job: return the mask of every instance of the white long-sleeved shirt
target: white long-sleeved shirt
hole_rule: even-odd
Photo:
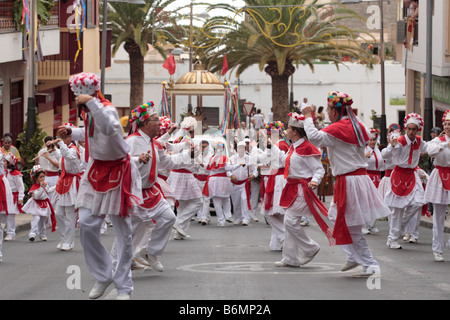
[[[81,152],[79,156],[78,153],[76,149],[71,147],[73,144],[71,143],[68,147],[63,141],[59,141],[58,144],[61,154],[60,163],[60,167],[62,170],[62,161],[64,158],[64,165],[66,173],[73,174],[77,174],[81,172]]]
[[[89,155],[92,159],[106,161],[113,161],[123,159],[126,157],[129,151],[129,147],[123,138],[123,131],[118,114],[114,106],[111,105],[105,106],[97,99],[95,98],[85,103],[89,110],[88,115],[88,127],[92,116],[94,120],[94,132],[93,137],[88,137]],[[84,140],[85,132],[85,128],[72,128],[72,136],[73,140],[80,141]]]
[[[368,167],[367,170],[376,171],[384,171],[385,167],[384,160],[380,151],[376,146],[373,150],[370,146],[366,146],[365,150],[366,154],[367,152],[371,152],[371,156],[367,158]]]
[[[311,178],[311,181],[316,182],[318,185],[322,181],[325,171],[321,162],[321,155],[313,156],[302,156],[296,153],[294,150],[307,140],[302,138],[292,144],[293,151],[289,161],[288,178],[297,179],[306,179]],[[286,153],[278,148],[275,144],[272,148],[265,151],[269,154],[270,152],[275,159],[276,160],[271,162],[272,164],[281,163],[281,167],[285,166],[289,151]],[[279,160],[280,161],[276,161],[277,155]]]
[[[327,147],[332,172],[334,176],[341,175],[355,171],[362,168],[367,168],[368,166],[365,155],[365,148],[344,142],[323,131],[319,131],[313,123],[313,119],[310,117],[304,121],[304,128],[309,141],[310,142],[317,147]],[[369,136],[369,132],[365,126],[364,128],[366,131]],[[344,120],[347,117],[343,117]]]
[[[414,169],[418,165],[420,157],[420,153],[427,153],[427,143],[424,141],[422,139],[418,150],[414,150],[413,152],[411,164],[408,163],[411,145],[412,142],[406,134],[405,136],[407,144],[404,146],[401,145],[401,143],[397,143],[393,148],[392,153],[392,160],[394,164],[400,166],[398,167]]]
[[[186,162],[188,167],[191,165],[190,150],[184,150],[180,153],[175,154],[170,156],[166,154],[164,149],[158,147],[155,142],[154,145],[155,154],[153,154],[151,142],[151,138],[142,131],[138,129],[139,135],[130,136],[125,140],[130,149],[130,153],[131,159],[135,164],[139,171],[141,176],[142,186],[143,189],[151,188],[154,185],[150,183],[149,179],[152,163],[156,160],[155,175],[156,179],[159,170],[162,169],[170,170],[175,169],[180,169],[185,167]],[[142,153],[146,153],[149,151],[151,157],[149,163],[139,163],[139,157]]]
[[[435,138],[427,144],[427,151],[430,157],[431,157],[435,158],[434,165],[436,166],[449,167],[450,165],[450,150],[449,145],[450,137],[446,135],[445,136],[446,141],[442,141],[437,137]]]
[[[231,156],[229,160],[230,164],[234,166],[229,168],[228,169],[228,174],[229,176],[234,175],[238,181],[246,180],[250,175],[254,175],[254,177],[258,177],[258,172],[256,167],[255,165],[250,163],[250,159],[249,155],[245,154],[244,155],[243,157],[240,157],[239,154],[234,154],[236,155]],[[242,164],[246,164],[243,167]]]

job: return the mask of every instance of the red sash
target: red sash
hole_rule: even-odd
[[[250,201],[251,193],[251,185],[249,179],[247,179],[239,181],[235,182],[231,182],[235,185],[240,185],[245,184],[245,190],[247,198],[247,205],[249,210],[252,210]]]
[[[41,200],[33,199],[37,204],[40,208],[44,209],[49,207],[51,211],[51,216],[50,214],[52,228],[50,232],[55,232],[56,228],[57,222],[54,209],[48,197],[47,199]],[[42,185],[36,183],[31,186],[29,193],[31,193],[40,188],[41,186]]]
[[[450,191],[450,167],[435,166],[436,169],[438,169],[438,172],[443,185],[443,187],[446,191]]]
[[[87,177],[92,186],[95,191],[103,193],[107,192],[121,186],[121,202],[120,215],[124,218],[128,216],[128,210],[133,204],[131,200],[132,199],[137,202],[140,200],[137,197],[131,194],[131,173],[130,156],[129,153],[124,161],[123,159],[112,161],[104,161],[95,159],[89,172]]]
[[[281,168],[273,174],[268,175],[267,185],[265,189],[263,194],[264,198],[264,206],[265,210],[269,210],[272,208],[273,204],[273,199],[274,191],[276,176],[279,175],[283,175],[285,168]],[[261,182],[264,186],[263,178]]]
[[[364,167],[355,171],[341,175],[336,176],[336,182],[334,186],[334,194],[333,198],[336,204],[337,208],[337,215],[335,224],[333,232],[333,236],[336,240],[336,244],[343,245],[352,244],[353,242],[347,226],[345,218],[347,190],[346,189],[346,176],[357,175],[367,175],[367,171]]]
[[[165,181],[167,181],[168,177],[160,174],[158,174],[158,178],[160,178]]]
[[[206,182],[203,188],[202,193],[204,195],[208,197],[209,197],[209,179],[212,177],[227,177],[227,176],[226,172],[222,172],[224,173],[219,173],[208,176],[207,177]]]
[[[416,169],[404,168],[396,166],[392,172],[390,181],[391,183],[391,189],[395,195],[400,196],[406,196],[410,194],[413,190],[416,182],[414,173]]]
[[[46,171],[46,176],[51,177],[60,175],[59,174],[59,172]]]
[[[173,170],[172,171],[172,172],[181,173],[193,174],[192,173],[192,172],[188,170],[184,169],[175,169]]]
[[[379,184],[381,180],[381,173],[380,171],[372,170],[367,170],[367,172],[370,178],[376,187],[377,189],[379,186]]]
[[[3,180],[4,175],[2,174],[0,177],[0,212],[3,211],[5,211],[8,216],[8,209],[6,195],[6,188],[5,184]]]
[[[391,169],[386,169],[385,171],[385,175],[383,176],[387,177],[390,177],[392,173],[393,170]]]
[[[19,192],[12,192],[14,201],[14,204],[17,204],[17,206],[19,210],[20,213],[23,213],[22,209],[22,205],[18,203],[19,199]]]
[[[194,174],[194,177],[198,180],[203,182],[207,180],[209,176],[210,175],[200,174]]]

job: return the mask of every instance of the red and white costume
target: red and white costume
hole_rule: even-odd
[[[424,201],[433,203],[433,235],[432,250],[433,252],[442,254],[444,246],[444,225],[447,207],[450,203],[450,149],[449,144],[450,140],[450,136],[444,135],[445,136],[435,138],[427,144],[429,157],[435,157],[435,167],[431,173],[425,190]],[[450,110],[447,110],[443,118],[443,122],[446,123],[450,122]]]
[[[207,166],[213,154],[210,150],[211,147],[208,144],[208,148],[198,157],[196,161],[201,164],[198,168],[197,172],[194,175],[197,180],[199,187],[203,192],[205,185],[210,175],[210,171],[206,169]],[[202,224],[203,225],[209,224],[211,220],[211,216],[209,210],[211,198],[203,194],[202,201],[202,205],[197,214],[197,217]],[[231,211],[230,214],[231,217]]]
[[[5,155],[0,149],[0,224],[6,223],[6,219],[9,214],[9,210],[14,207],[14,201],[9,182],[6,176],[4,168],[4,163],[3,159]],[[3,234],[4,232],[2,227],[0,227],[0,263],[2,260],[2,254]]]
[[[387,245],[392,248],[401,248],[396,241],[401,236],[405,226],[415,215],[420,215],[422,207],[425,204],[424,199],[424,189],[419,175],[416,169],[420,157],[420,153],[427,153],[427,145],[420,136],[416,136],[414,141],[411,141],[407,135],[403,135],[397,139],[398,143],[392,149],[392,162],[396,165],[390,177],[391,187],[386,194],[385,199],[386,203],[392,210],[393,214],[389,216],[390,228],[389,234],[387,240]],[[416,124],[421,131],[423,122],[418,114],[409,114],[405,119],[405,127],[410,123]]]
[[[382,196],[384,198],[386,194],[390,189],[390,179],[392,172],[392,170],[396,167],[392,160],[392,147],[390,143],[391,139],[398,139],[401,135],[400,131],[396,130],[389,133],[387,138],[388,142],[388,146],[381,151],[381,155],[384,161],[385,173],[383,177],[380,182],[378,189],[379,192]]]
[[[81,170],[81,153],[77,147],[72,143],[66,145],[63,141],[59,141],[58,145],[61,153],[60,163],[61,173],[55,188],[53,202],[55,207],[56,217],[58,222],[59,230],[61,235],[60,242],[57,246],[57,248],[65,251],[73,249],[74,245],[75,233],[77,214],[75,211],[75,205],[77,198],[80,181],[82,175]]]
[[[139,255],[146,253],[155,256],[160,256],[163,252],[169,239],[176,217],[165,197],[158,182],[158,172],[161,167],[169,170],[175,167],[179,164],[182,168],[184,157],[190,158],[190,154],[178,154],[171,156],[167,155],[161,144],[159,144],[155,138],[152,139],[141,130],[139,130],[127,137],[126,142],[130,147],[130,152],[131,158],[140,172],[142,185],[143,203],[135,206],[132,218],[133,236],[133,255],[135,259],[139,259]],[[139,158],[140,154],[149,152],[150,160],[148,163],[140,163]]]
[[[134,288],[131,275],[132,245],[130,215],[132,211],[132,206],[142,202],[142,191],[140,174],[134,163],[130,160],[128,144],[123,140],[123,130],[115,107],[108,100],[95,98],[86,103],[88,110],[84,115],[85,129],[72,129],[72,138],[78,141],[85,140],[86,156],[89,160],[88,165],[80,183],[76,205],[79,211],[80,238],[88,268],[99,284],[114,282],[119,295],[130,294]],[[101,243],[100,231],[105,215],[109,215],[115,231],[117,246],[117,263],[114,267],[109,253]],[[93,74],[80,74],[70,78],[71,87],[75,94],[97,94],[99,86],[99,78]]]
[[[46,240],[46,223],[48,218],[51,217],[52,232],[54,232],[56,228],[56,221],[55,212],[51,202],[50,201],[50,194],[51,188],[47,184],[41,185],[37,183],[34,183],[28,192],[30,196],[26,204],[22,207],[23,212],[28,213],[32,215],[31,228],[29,232],[29,237],[32,242],[36,236],[40,236],[41,240]],[[40,172],[44,172],[40,166],[37,165],[32,168],[30,174],[33,180],[36,179]]]
[[[262,197],[261,211],[260,212],[265,218],[271,227],[271,239],[269,243],[269,249],[273,251],[278,251],[282,249],[285,238],[285,234],[284,219],[285,209],[280,205],[280,201],[282,193],[287,181],[284,177],[284,168],[285,162],[281,161],[270,161],[262,156],[257,160],[264,163],[269,162],[269,167],[265,176],[261,181],[262,187],[260,193]],[[289,145],[284,141],[280,140],[276,145],[283,152],[288,153],[289,149]],[[266,171],[261,170],[261,175]]]
[[[368,166],[367,169],[368,174],[374,184],[376,188],[378,188],[381,181],[381,172],[385,170],[384,167],[384,160],[382,156],[381,152],[378,147],[372,148],[368,146],[366,146],[365,151],[366,153],[370,152],[372,154],[367,159]]]
[[[202,191],[199,187],[196,179],[194,175],[197,171],[198,165],[193,159],[186,163],[183,169],[176,169],[172,170],[167,181],[173,191],[176,200],[178,204],[177,208],[177,218],[175,224],[175,229],[180,228],[186,235],[189,228],[191,218],[195,216],[202,205]],[[181,129],[180,130],[183,134],[190,135],[190,132],[193,131],[196,125],[196,120],[191,117],[186,117],[180,125]],[[180,153],[184,149],[190,149],[189,137],[180,136],[180,142],[173,145],[172,149],[174,154]],[[185,239],[178,232],[174,237],[174,239]]]
[[[24,189],[23,176],[17,168],[17,159],[12,153],[8,153],[5,157],[7,161],[10,165],[15,167],[15,169],[5,169],[5,175],[9,182],[14,201],[14,207],[9,208],[7,217],[6,218],[6,230],[8,239],[14,239],[16,232],[16,220],[15,222],[16,215],[22,213],[22,205],[18,202],[23,201],[24,197]]]
[[[250,163],[250,156],[245,153],[245,142],[242,141],[238,143],[238,153],[237,153],[230,157],[230,163],[233,167],[223,168],[226,170],[230,170],[228,174],[229,176],[234,175],[237,181],[235,182],[227,182],[231,186],[229,195],[231,195],[231,200],[233,204],[234,220],[234,224],[239,224],[248,225],[250,218],[250,211],[252,210],[251,199],[251,182],[249,179],[250,175],[257,177],[258,173],[255,165]],[[228,179],[227,177],[222,179]],[[245,166],[241,165],[245,164]]]
[[[315,126],[312,118],[307,118],[305,122],[305,128],[309,141],[316,146],[327,148],[333,175],[337,177],[332,201],[328,213],[330,221],[334,222],[333,235],[336,239],[336,244],[343,245],[342,248],[347,255],[347,262],[363,265],[363,273],[370,267],[379,268],[378,262],[374,259],[362,234],[362,225],[371,223],[377,219],[385,217],[390,214],[389,209],[371,181],[367,174],[367,165],[364,148],[369,138],[369,132],[365,126],[356,119],[350,106],[352,102],[348,100],[347,94],[342,98],[340,93],[334,92],[329,94],[328,101],[329,107],[337,107],[337,102],[353,117],[343,116],[337,121],[319,131]],[[357,131],[362,140],[358,140]]]

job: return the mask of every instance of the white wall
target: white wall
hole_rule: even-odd
[[[324,64],[316,64],[314,73],[306,66],[300,66],[294,75],[294,100],[302,101],[304,96],[308,97],[309,103],[326,106],[326,99],[328,91],[337,90],[350,94],[354,100],[354,107],[359,109],[359,115],[361,119],[367,126],[372,127],[373,123],[370,119],[372,109],[376,111],[378,116],[381,115],[381,76],[380,65],[376,65],[371,69],[364,65],[349,63],[340,67],[338,71],[334,65]],[[263,113],[267,114],[272,106],[271,93],[271,79],[265,72],[261,72],[257,66],[253,66],[243,73],[240,78],[240,98],[255,103],[257,108],[261,108]],[[106,72],[106,82],[105,89],[107,94],[112,94],[113,103],[119,107],[128,107],[129,99],[129,66],[127,62],[128,58],[126,52],[120,51],[113,60],[112,68]],[[390,106],[390,96],[401,96],[405,94],[405,71],[401,64],[393,64],[387,62],[385,66],[385,87],[386,105],[385,105],[387,124],[398,123],[398,110],[404,110],[404,106]],[[144,67],[146,76],[144,93],[144,99],[153,101],[157,107],[161,103],[161,82],[169,80],[169,75],[166,69],[162,68],[163,61],[155,63],[146,63]],[[223,97],[204,97],[202,106],[221,106],[220,114],[223,114]],[[187,61],[183,63],[178,62],[174,77],[175,81],[189,70]],[[187,97],[178,97],[177,102],[177,113],[187,112]],[[237,83],[237,79],[232,75],[227,74],[228,79],[233,88]],[[191,103],[196,107],[196,98]]]

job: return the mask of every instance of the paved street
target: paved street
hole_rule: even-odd
[[[320,252],[310,264],[297,268],[277,268],[272,264],[281,258],[281,253],[268,251],[270,228],[259,215],[260,221],[247,227],[229,225],[219,228],[214,224],[203,226],[193,221],[189,231],[191,240],[170,240],[164,255],[160,259],[166,270],[161,273],[153,270],[133,271],[134,287],[133,300],[282,300],[325,300],[332,299],[355,300],[359,299],[408,300],[422,299],[445,300],[450,299],[450,281],[449,277],[450,251],[443,253],[447,261],[442,263],[434,262],[431,250],[431,228],[420,227],[420,238],[417,244],[404,244],[402,250],[394,250],[386,248],[387,221],[379,221],[380,234],[366,236],[373,253],[381,265],[380,279],[358,279],[351,277],[355,270],[344,272],[339,271],[346,259],[340,247],[330,247],[326,238],[314,222],[307,229],[308,234],[322,245]],[[49,300],[86,300],[94,282],[85,265],[78,234],[75,250],[70,252],[56,251],[59,233],[48,230],[48,242],[37,241],[29,243],[26,231],[21,232],[14,241],[3,243],[3,261],[0,265],[0,299],[26,300],[30,299]],[[110,227],[103,239],[106,246],[110,248],[114,239],[114,230]],[[112,285],[102,299],[114,299],[115,293]]]

